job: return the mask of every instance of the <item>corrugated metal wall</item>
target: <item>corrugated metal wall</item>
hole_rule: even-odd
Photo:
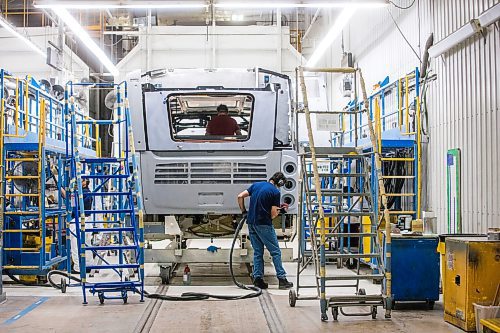
[[[447,218],[446,185],[446,154],[448,149],[460,147],[462,156],[461,170],[462,220],[464,232],[485,232],[488,227],[500,227],[500,152],[500,118],[499,109],[500,87],[499,81],[500,37],[498,28],[489,26],[486,38],[480,37],[473,38],[439,58],[434,60],[432,66],[439,79],[430,87],[429,112],[430,135],[429,150],[429,187],[430,203],[438,214],[442,232]],[[427,8],[433,20],[434,39],[438,41],[445,37],[498,2],[493,0],[449,0],[447,1],[431,1]]]
[[[439,232],[446,232],[447,218],[446,156],[447,149],[460,148],[462,153],[462,212],[463,232],[485,232],[488,227],[500,227],[500,133],[500,118],[499,111],[500,85],[499,81],[500,35],[497,27],[489,26],[486,38],[478,37],[469,40],[431,62],[431,68],[438,78],[429,86],[427,103],[429,115],[429,141],[426,162],[428,167],[427,188],[428,196],[423,201],[428,203],[428,209],[437,213]],[[392,80],[412,70],[420,61],[397,30],[387,10],[359,12],[344,32],[346,51],[353,52],[357,62],[362,69],[369,87],[389,75]],[[391,6],[389,10],[417,54],[421,55],[430,32],[434,32],[434,41],[437,42],[500,1],[496,0],[418,0],[410,10],[400,10]],[[339,66],[340,40],[332,48],[332,66]],[[332,84],[332,100],[340,103],[333,108],[345,105],[343,99],[338,97],[338,82]],[[411,4],[412,0],[394,1],[404,7]]]

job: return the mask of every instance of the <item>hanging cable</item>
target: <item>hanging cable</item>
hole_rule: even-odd
[[[418,59],[421,65],[422,61],[420,55],[418,54],[406,37],[400,28],[393,16],[389,9],[387,9],[388,12],[393,22],[401,35],[411,49]]]
[[[416,0],[412,0],[414,1],[409,5],[405,7],[395,4],[393,1],[389,0],[389,4],[390,3],[397,8],[402,10],[406,10],[409,9],[415,4]]]

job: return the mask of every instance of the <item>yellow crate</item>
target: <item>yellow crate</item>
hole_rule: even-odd
[[[446,251],[444,263],[444,275],[443,279],[444,291],[444,320],[466,331],[475,331],[476,327],[474,307],[472,303],[487,304],[491,304],[500,280],[500,241],[490,241],[485,238],[479,237],[451,237],[446,239]]]

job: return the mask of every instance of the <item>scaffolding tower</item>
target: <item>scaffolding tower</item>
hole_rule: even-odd
[[[46,282],[46,275],[52,268],[64,268],[66,258],[66,235],[64,225],[66,210],[60,189],[65,181],[64,175],[52,173],[52,169],[62,169],[64,165],[64,129],[63,120],[64,104],[54,93],[47,81],[37,81],[29,76],[23,78],[17,77],[2,69],[0,73],[0,206],[0,244],[4,246],[1,252],[3,273],[12,277],[17,276],[25,283],[36,284]],[[93,155],[92,151],[86,148],[82,153],[86,155]]]
[[[310,244],[310,257],[304,247],[304,255],[298,265],[297,287],[300,288],[300,274],[311,260],[315,265],[317,297],[303,297],[296,290],[291,290],[289,295],[290,305],[294,307],[297,300],[320,298],[321,321],[328,320],[327,309],[332,307],[333,319],[337,319],[339,310],[345,315],[370,315],[375,319],[378,305],[386,308],[385,318],[391,318],[391,303],[390,220],[382,174],[382,163],[372,122],[368,122],[370,138],[373,149],[373,164],[371,168],[375,170],[374,177],[369,174],[367,155],[355,148],[348,151],[336,148],[325,151],[315,147],[305,81],[303,72],[353,74],[359,76],[365,106],[369,105],[363,77],[360,69],[348,68],[307,68],[299,67],[296,72],[297,88],[300,84],[303,100],[303,111],[305,115],[309,142],[307,151],[303,156],[302,171],[303,175],[302,190],[308,217],[308,239]],[[386,256],[384,262],[382,248],[379,244],[377,232],[378,222],[378,212],[373,206],[377,196],[371,189],[371,181],[376,181],[380,187],[379,192],[384,208],[382,221],[388,221],[385,224],[386,234],[384,247]],[[344,275],[332,274],[327,264],[331,259],[336,259],[338,267],[342,267],[344,260],[358,259],[355,275]],[[364,279],[383,280],[383,294],[368,295],[359,288],[359,281]],[[371,229],[367,232],[351,232],[349,219],[355,217],[369,217]],[[374,258],[379,271],[368,275],[360,274],[359,259],[367,257]],[[360,253],[359,248],[355,249],[349,246],[355,237],[359,242],[364,238],[369,238],[373,246],[370,253]],[[355,287],[352,295],[335,295],[327,297],[327,287]],[[320,173],[317,162],[321,157],[330,161],[335,167],[332,172]],[[371,312],[346,313],[342,311],[342,307],[371,306]],[[325,188],[324,178],[331,178],[341,180],[331,188]],[[350,281],[343,285],[327,285],[327,281]],[[367,106],[355,112],[367,112]],[[344,198],[352,198],[345,203]],[[304,229],[302,238],[307,235]],[[340,115],[344,112],[332,112]],[[308,168],[308,162],[312,168]]]

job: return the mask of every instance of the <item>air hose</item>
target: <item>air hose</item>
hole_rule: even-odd
[[[233,254],[236,242],[243,226],[246,221],[246,217],[243,217],[240,221],[235,231],[230,251],[229,266],[230,274],[233,282],[238,288],[251,291],[253,292],[242,295],[218,295],[206,293],[192,292],[186,292],[178,296],[173,296],[144,292],[145,297],[155,299],[170,301],[193,301],[206,300],[211,298],[221,300],[238,300],[258,297],[262,294],[262,290],[260,288],[253,286],[247,286],[236,280],[233,269]],[[48,273],[47,278],[51,286],[57,289],[61,289],[61,285],[55,283],[52,279],[53,274],[67,277],[77,282],[81,282],[80,279],[71,275],[66,272],[57,270],[53,270]],[[134,292],[141,293],[137,288]],[[121,291],[118,288],[117,291]]]
[[[46,287],[50,287],[50,286],[46,284],[34,283],[26,282],[21,280],[17,278],[7,270],[6,273],[7,276],[15,283],[20,284],[25,286],[29,286]],[[5,281],[4,282],[5,284]]]
[[[262,290],[260,288],[253,286],[247,286],[236,280],[233,269],[233,254],[236,242],[236,241],[243,226],[246,221],[246,217],[243,217],[238,224],[236,229],[234,235],[230,251],[229,264],[229,268],[231,277],[233,282],[238,288],[253,291],[247,294],[235,296],[225,295],[217,295],[205,293],[189,292],[184,293],[179,296],[170,296],[158,294],[150,294],[145,291],[145,296],[149,298],[156,299],[172,301],[194,301],[211,299],[228,300],[238,300],[251,298],[258,297],[262,294]]]

